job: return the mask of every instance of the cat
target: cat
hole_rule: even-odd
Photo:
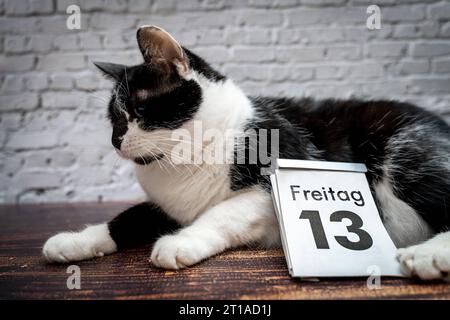
[[[137,30],[137,41],[144,60],[140,65],[130,66],[108,63],[94,63],[115,85],[108,109],[109,118],[112,124],[112,143],[119,155],[134,162],[137,178],[149,200],[129,208],[107,223],[87,227],[79,232],[58,234],[50,238],[43,247],[43,254],[48,261],[63,263],[93,258],[155,240],[150,259],[157,268],[178,269],[190,266],[230,248],[249,245],[280,247],[279,230],[271,199],[269,177],[261,173],[261,163],[191,164],[175,165],[169,156],[174,144],[170,133],[181,128],[192,131],[193,121],[201,121],[204,127],[223,131],[230,128],[238,135],[248,129],[279,129],[279,158],[353,162],[364,162],[368,168],[367,177],[379,208],[383,222],[398,249],[397,258],[405,275],[428,279],[443,279],[450,270],[450,177],[450,128],[444,121],[431,113],[408,103],[381,100],[375,101],[293,98],[248,97],[228,78],[214,69],[201,58],[179,44],[167,31],[155,26],[143,26]],[[239,148],[250,148],[245,144]]]

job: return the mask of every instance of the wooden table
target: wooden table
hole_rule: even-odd
[[[89,223],[105,222],[130,204],[122,203],[108,203],[106,204],[66,204],[42,205],[0,206],[0,299],[179,299],[359,299],[374,298],[391,299],[395,298],[408,299],[450,298],[450,284],[437,282],[425,283],[413,280],[383,279],[381,289],[369,290],[366,285],[366,279],[329,279],[318,282],[306,282],[290,278],[283,255],[281,250],[236,250],[225,253],[185,270],[179,271],[166,271],[154,268],[148,262],[151,245],[88,261],[76,263],[81,268],[81,289],[68,290],[66,284],[67,279],[70,274],[66,273],[67,265],[52,265],[45,262],[41,255],[41,248],[46,239],[58,231],[75,230]]]

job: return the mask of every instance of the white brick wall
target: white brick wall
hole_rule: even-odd
[[[135,29],[142,24],[157,24],[170,31],[185,45],[203,56],[239,83],[248,93],[281,94],[295,96],[341,97],[358,96],[409,100],[441,114],[450,121],[450,1],[435,0],[199,0],[0,0],[0,202],[44,202],[118,200],[135,199],[141,195],[130,165],[117,157],[110,146],[110,129],[105,117],[106,105],[110,84],[99,76],[91,62],[97,60],[131,64],[141,61],[135,42]],[[82,11],[82,28],[78,32],[66,29],[66,7],[71,4],[79,4]],[[366,7],[376,3],[382,8],[382,29],[370,31],[366,27]]]

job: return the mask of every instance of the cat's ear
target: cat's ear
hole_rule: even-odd
[[[137,32],[137,41],[145,62],[151,67],[167,73],[171,72],[173,65],[180,75],[186,75],[189,71],[189,65],[187,56],[183,49],[180,45],[168,32],[161,28],[154,26],[141,26]]]
[[[118,81],[122,78],[126,70],[127,66],[125,65],[112,63],[100,62],[93,62],[94,65],[103,72],[103,74],[112,79]]]

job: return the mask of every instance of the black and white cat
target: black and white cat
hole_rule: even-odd
[[[202,59],[183,47],[163,29],[152,26],[142,26],[137,33],[137,40],[144,59],[144,64],[129,67],[108,63],[96,63],[97,67],[116,83],[109,106],[109,117],[113,126],[112,143],[120,155],[136,163],[136,175],[149,200],[130,208],[108,223],[90,226],[80,232],[56,234],[44,244],[43,253],[47,260],[53,262],[78,261],[104,255],[148,241],[156,240],[151,255],[152,264],[161,268],[176,269],[190,266],[227,249],[244,245],[280,246],[280,238],[271,198],[268,176],[262,175],[258,164],[190,164],[174,165],[170,159],[172,131],[179,128],[193,131],[193,121],[201,121],[204,128],[219,130],[233,129],[238,134],[249,128],[279,129],[279,158],[364,162],[369,169],[368,178],[388,232],[399,249],[398,257],[405,274],[426,279],[444,278],[450,271],[450,178],[450,128],[443,120],[411,104],[390,101],[324,100],[247,97],[232,81],[213,69]]]

